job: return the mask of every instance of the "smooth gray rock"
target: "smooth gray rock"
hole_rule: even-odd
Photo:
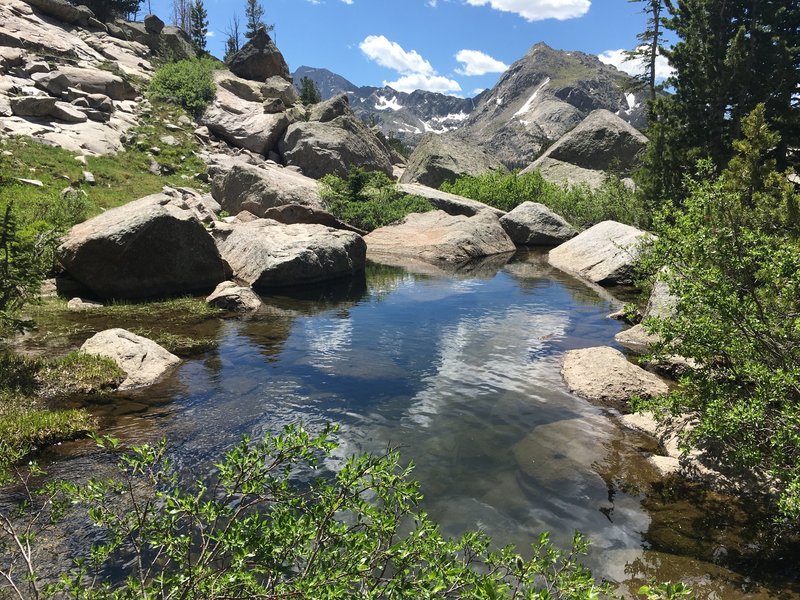
[[[135,88],[127,81],[109,71],[88,67],[74,67],[64,65],[38,79],[37,86],[55,96],[60,97],[68,92],[69,88],[74,88],[88,94],[102,94],[114,100],[134,100],[139,94]]]
[[[260,92],[264,99],[277,99],[283,102],[286,107],[294,106],[300,100],[292,83],[281,76],[276,75],[268,78],[264,84],[260,86]]]
[[[606,172],[581,167],[544,156],[522,170],[519,174],[526,174],[537,170],[546,181],[563,186],[573,186],[584,185],[592,189],[597,189],[601,187],[607,176]]]
[[[267,209],[262,216],[267,219],[271,219],[284,224],[317,224],[336,229],[340,229],[357,233],[360,235],[367,235],[367,232],[352,226],[339,220],[327,211],[297,204],[289,204]]]
[[[119,390],[124,390],[152,385],[181,362],[179,358],[151,340],[134,334],[124,329],[117,328],[99,332],[90,338],[81,346],[80,351],[89,354],[102,356],[110,358],[126,373],[127,377],[120,386]]]
[[[501,224],[515,244],[526,245],[542,245],[549,246],[558,245],[576,236],[578,232],[565,219],[542,204],[528,201],[519,205],[500,219]]]
[[[168,296],[212,289],[220,282],[228,278],[228,270],[223,262],[212,238],[190,208],[189,203],[196,194],[187,190],[180,191],[170,190],[170,193],[155,194],[108,211],[73,227],[57,250],[57,256],[67,272],[101,298],[133,299]]]
[[[10,98],[10,103],[11,109],[14,115],[24,117],[46,117],[50,115],[54,108],[57,101],[55,98],[44,96],[21,96]]]
[[[485,153],[472,143],[450,136],[429,134],[422,139],[409,158],[407,166],[400,180],[401,183],[417,183],[438,189],[445,182],[453,182],[461,175],[479,176],[493,170],[506,171],[505,167],[496,159]]]
[[[625,409],[629,400],[634,396],[649,398],[666,394],[669,390],[667,384],[655,375],[629,362],[621,352],[609,347],[596,347],[565,352],[561,373],[570,391],[586,399],[617,408]]]
[[[50,116],[55,119],[70,123],[81,123],[85,122],[89,119],[86,114],[75,107],[69,104],[62,102],[56,102],[50,112]]]
[[[349,101],[347,94],[341,94],[326,101],[313,105],[309,111],[309,121],[327,122],[331,121],[337,117],[352,114]]]
[[[250,80],[264,82],[270,77],[279,76],[291,83],[291,76],[287,65],[281,53],[272,41],[265,28],[261,27],[249,41],[228,61],[228,66],[231,72],[240,77]]]
[[[358,234],[317,225],[296,224],[287,226],[266,218],[249,222],[229,225],[227,229],[218,228],[215,233],[221,254],[233,270],[235,279],[257,289],[305,285],[354,275],[364,269],[366,250],[365,242]]]
[[[237,162],[230,168],[214,176],[212,180],[212,194],[224,210],[233,215],[245,210],[263,218],[268,209],[290,204],[295,204],[323,210],[323,203],[319,191],[318,181],[286,169],[270,165],[259,167]]]
[[[79,297],[74,297],[67,302],[67,309],[72,312],[82,312],[101,308],[105,305],[99,302],[83,299]]]
[[[301,122],[290,125],[279,144],[279,150],[287,166],[295,166],[301,168],[304,175],[316,179],[331,173],[346,178],[351,167],[360,167],[368,171],[380,171],[391,177],[392,172],[391,155],[370,129],[350,113],[327,122]]]
[[[577,236],[550,251],[548,257],[550,264],[560,269],[577,275],[597,284],[603,285],[632,284],[633,270],[642,253],[644,243],[651,240],[653,236],[634,227],[613,221],[604,221],[586,230]]]
[[[502,227],[496,215],[487,210],[469,218],[463,215],[450,215],[443,211],[437,210],[432,212],[411,214],[398,223],[377,229],[365,237],[369,253],[379,255],[397,255],[420,259],[431,262],[459,262],[471,259],[514,251],[515,246]]]
[[[493,213],[500,217],[507,213],[478,201],[454,194],[440,191],[421,184],[401,183],[396,186],[400,191],[407,194],[416,195],[426,199],[436,208],[444,211],[452,215],[456,215],[473,216],[485,210]]]
[[[576,127],[562,137],[531,165],[533,169],[538,162],[550,159],[577,166],[583,169],[606,171],[612,168],[620,172],[628,172],[636,166],[637,162],[647,143],[647,138],[628,123],[608,110],[594,110]]]
[[[146,31],[157,35],[161,33],[165,26],[164,21],[160,19],[157,15],[153,14],[149,14],[144,17],[143,23]]]
[[[63,23],[87,26],[89,18],[95,16],[88,7],[82,6],[76,6],[65,0],[23,0],[28,4],[38,10],[42,13]]]
[[[260,298],[250,287],[242,287],[231,281],[227,281],[219,284],[212,293],[206,298],[206,302],[210,305],[226,311],[239,312],[252,312],[258,310],[262,303]]]

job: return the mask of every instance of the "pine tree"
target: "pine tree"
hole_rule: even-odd
[[[264,10],[262,5],[256,0],[247,0],[245,9],[246,29],[244,34],[245,38],[249,40],[253,38],[258,30],[263,27],[268,33],[274,29],[274,25],[267,25],[264,21]]]
[[[86,6],[91,9],[97,18],[101,21],[105,22],[117,17],[124,17],[138,13],[142,0],[71,0],[73,4]]]
[[[196,51],[200,55],[205,54],[206,50],[206,38],[208,31],[208,25],[207,12],[204,7],[203,0],[194,0],[191,6],[191,39]]]
[[[656,98],[656,66],[659,55],[663,54],[662,42],[663,32],[663,15],[665,11],[664,0],[629,0],[629,2],[641,3],[645,4],[643,11],[648,16],[645,30],[636,37],[642,43],[635,49],[626,53],[628,59],[641,62],[644,72],[636,78],[647,85],[650,101],[654,102]]]
[[[300,99],[304,105],[315,104],[321,101],[321,95],[319,90],[314,81],[307,77],[303,77],[301,80]]]

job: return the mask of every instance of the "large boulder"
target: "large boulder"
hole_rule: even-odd
[[[264,217],[267,210],[280,206],[294,204],[322,210],[323,204],[316,180],[304,176],[291,170],[268,164],[260,167],[237,162],[228,170],[212,177],[212,195],[228,213],[235,215],[245,210],[259,217]]]
[[[148,23],[132,22],[117,19],[113,25],[115,29],[119,28],[126,38],[144,45],[153,53],[165,52],[174,60],[181,60],[195,58],[197,54],[189,36],[180,28],[172,26],[164,26],[160,32],[156,33],[152,20]]]
[[[197,195],[187,190],[167,190],[138,200],[108,211],[72,228],[57,250],[57,256],[69,274],[102,298],[133,299],[168,296],[209,290],[228,278],[228,270],[219,253],[212,238],[190,208],[190,201]]]
[[[461,175],[480,176],[492,170],[506,171],[505,167],[496,159],[485,153],[474,145],[453,137],[441,135],[428,134],[419,143],[409,158],[406,169],[400,180],[401,183],[417,183],[437,189],[445,182],[453,182]]]
[[[564,162],[546,156],[538,159],[526,168],[522,170],[520,174],[526,174],[537,170],[546,181],[563,186],[573,186],[584,185],[592,189],[599,189],[606,179],[607,173],[603,171],[588,169]]]
[[[291,82],[291,76],[287,65],[282,55],[270,38],[265,28],[261,26],[255,34],[228,62],[228,66],[231,72],[240,77],[251,80],[264,82],[270,77],[279,76]]]
[[[352,232],[334,229],[319,225],[284,225],[268,219],[257,220],[216,229],[217,241],[221,254],[231,267],[236,279],[256,289],[302,285],[351,276],[363,270],[365,265],[366,246],[361,236]]]
[[[114,100],[134,100],[138,95],[136,89],[127,81],[111,72],[95,68],[85,67],[60,66],[59,68],[48,73],[37,79],[36,85],[53,96],[60,97],[68,94],[70,87],[88,94],[102,94]]]
[[[500,210],[478,201],[454,194],[441,191],[421,184],[405,183],[400,183],[397,187],[402,192],[407,194],[419,196],[427,200],[436,208],[444,211],[452,215],[458,215],[473,216],[482,211],[487,210],[501,217],[506,214],[505,211]]]
[[[393,172],[390,152],[370,129],[357,118],[348,107],[347,113],[326,122],[311,121],[295,123],[289,126],[284,137],[279,144],[279,150],[286,165],[299,167],[306,176],[317,179],[327,174],[332,173],[346,178],[351,167],[360,167],[368,171],[380,171],[391,177]]]
[[[500,219],[501,224],[515,244],[526,245],[545,245],[549,246],[558,245],[576,236],[577,232],[565,219],[540,203],[527,201],[521,204]]]
[[[668,385],[655,375],[629,362],[621,352],[609,347],[596,347],[565,352],[561,373],[570,391],[586,399],[616,408],[626,410],[628,401],[633,397],[650,398],[668,393]]]
[[[10,98],[10,107],[14,115],[25,117],[36,117],[40,118],[49,116],[54,109],[57,101],[56,99],[48,96],[20,96]]]
[[[152,33],[157,35],[161,33],[165,26],[164,21],[160,19],[157,15],[153,14],[149,14],[144,17],[143,22],[145,29],[148,33]]]
[[[536,168],[536,164],[550,159],[577,166],[587,170],[606,171],[613,167],[616,171],[627,172],[634,168],[647,143],[647,138],[627,122],[608,110],[600,109],[592,112],[575,128],[563,136],[528,168]]]
[[[207,126],[210,131],[231,145],[249,150],[256,153],[265,155],[276,148],[279,140],[289,126],[290,120],[285,113],[266,113],[261,102],[257,101],[259,97],[255,95],[256,101],[245,100],[235,93],[224,87],[218,87],[215,99],[206,109],[200,120],[201,124]],[[241,89],[237,93],[243,93]]]
[[[515,251],[515,246],[502,227],[496,215],[488,211],[484,211],[472,217],[461,215],[450,215],[443,211],[437,210],[432,212],[411,214],[398,223],[377,229],[365,237],[370,254],[399,255],[434,262],[444,261],[451,262],[459,262],[475,258]]]
[[[642,253],[644,244],[651,239],[652,235],[631,226],[612,221],[605,221],[595,225],[568,241],[550,251],[548,257],[550,264],[560,269],[577,275],[592,282],[602,285],[632,284],[633,271]]]
[[[42,13],[63,23],[84,26],[88,25],[88,20],[95,16],[87,6],[76,6],[65,0],[23,0],[28,4],[38,10]]]
[[[80,351],[89,354],[111,358],[127,376],[118,389],[123,390],[151,385],[180,363],[180,359],[153,341],[130,332],[126,330],[117,328],[99,332],[90,338],[81,346]]]

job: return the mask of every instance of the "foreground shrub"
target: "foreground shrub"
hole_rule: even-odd
[[[206,58],[166,63],[155,72],[149,86],[149,94],[152,98],[169,102],[180,106],[188,112],[197,115],[213,100],[215,93],[215,85],[213,79],[213,72],[216,62]]]
[[[490,552],[488,536],[472,531],[455,540],[444,538],[435,524],[418,508],[422,496],[394,451],[379,457],[367,455],[350,458],[335,474],[313,474],[334,448],[329,428],[315,438],[299,427],[289,427],[254,444],[245,438],[218,463],[208,485],[197,481],[191,489],[182,487],[165,456],[165,444],[139,446],[119,459],[120,480],[93,480],[83,485],[51,483],[39,497],[31,494],[24,501],[38,524],[46,517],[62,518],[68,505],[87,507],[95,543],[86,557],[75,559],[75,566],[48,585],[39,579],[35,552],[27,545],[36,540],[32,529],[20,529],[16,517],[2,514],[5,551],[0,561],[0,575],[14,584],[19,596],[64,594],[78,598],[308,598],[467,598],[471,599],[524,598],[585,600],[611,597],[609,585],[596,582],[589,571],[576,560],[587,549],[587,542],[577,533],[569,553],[554,549],[545,533],[531,546],[532,557],[525,561],[512,546]],[[4,477],[29,481],[28,473],[6,466]],[[111,438],[96,438],[100,445],[115,452],[119,442]],[[647,598],[669,597],[654,593]]]
[[[368,172],[360,168],[352,168],[346,180],[331,174],[322,178],[321,194],[328,210],[339,219],[361,229],[370,231],[399,220],[411,213],[420,213],[432,210],[433,206],[426,200],[418,196],[404,194],[397,189],[393,181],[382,172]]]
[[[643,228],[650,226],[650,216],[635,192],[630,189],[617,177],[609,176],[599,189],[593,190],[585,185],[563,187],[546,181],[538,171],[523,174],[492,172],[479,176],[463,176],[453,183],[446,182],[441,186],[441,190],[477,200],[507,212],[526,201],[542,203],[577,227],[584,228],[605,220],[613,220]]]
[[[715,178],[707,165],[700,180],[690,182],[683,209],[669,209],[661,217],[651,258],[655,266],[668,265],[668,284],[679,300],[676,318],[649,321],[647,325],[663,339],[662,352],[692,358],[698,366],[682,382],[682,386],[666,398],[654,400],[644,406],[677,414],[689,413],[697,418],[696,427],[685,437],[688,445],[703,448],[725,467],[744,477],[755,475],[763,492],[772,486],[778,493],[777,512],[795,528],[800,514],[800,219],[798,213],[800,198],[784,174],[775,172],[775,163],[767,158],[779,139],[767,129],[762,106],[743,122],[744,139],[734,144],[737,154],[721,177]]]

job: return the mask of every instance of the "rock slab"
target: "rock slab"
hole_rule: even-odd
[[[642,245],[653,237],[649,234],[631,226],[613,221],[605,221],[595,225],[549,252],[548,259],[551,265],[584,278],[600,285],[609,285],[630,284],[633,280],[633,270],[642,253]]]
[[[259,219],[230,226],[226,229],[218,227],[216,231],[217,241],[221,254],[233,270],[234,278],[256,289],[304,285],[351,276],[365,268],[366,246],[362,237],[355,233],[313,224],[284,225],[270,219]]]
[[[179,358],[151,340],[134,334],[126,330],[118,328],[101,331],[90,338],[81,346],[80,351],[89,354],[98,355],[110,358],[126,373],[127,377],[120,386],[120,390],[129,389],[151,385],[163,376],[174,367],[181,362]]]
[[[621,352],[609,347],[595,347],[568,351],[564,357],[561,373],[570,391],[591,401],[627,411],[627,402],[634,396],[649,398],[669,393],[668,386],[657,376],[629,362]]]

